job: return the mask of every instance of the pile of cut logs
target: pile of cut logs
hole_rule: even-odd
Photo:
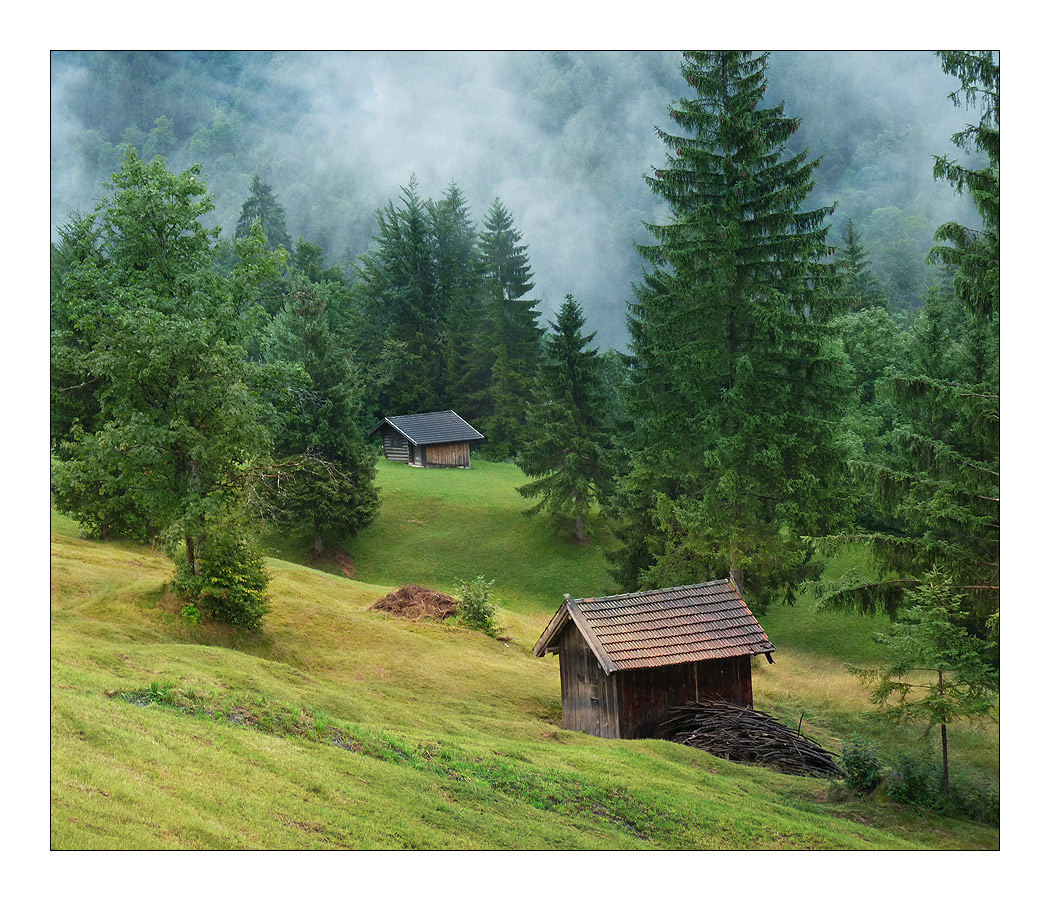
[[[801,721],[798,732],[760,711],[722,702],[706,702],[672,709],[673,716],[662,725],[660,737],[703,750],[713,755],[736,762],[765,765],[789,774],[841,778],[843,773],[834,761],[834,755],[801,734]]]

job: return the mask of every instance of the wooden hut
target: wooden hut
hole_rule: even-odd
[[[422,467],[470,467],[470,443],[484,440],[484,436],[454,412],[450,410],[437,412],[386,417],[370,431],[370,435],[378,431],[382,437],[383,452],[386,459]]]
[[[559,655],[562,698],[562,727],[603,737],[623,739],[653,737],[671,708],[694,702],[719,700],[752,707],[751,657],[763,653],[772,664],[774,647],[730,579],[706,583],[597,598],[573,599],[568,594],[533,649],[538,658],[549,652]]]

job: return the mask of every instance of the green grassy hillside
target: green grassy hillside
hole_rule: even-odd
[[[70,521],[53,515],[51,590],[51,842],[58,848],[997,848],[998,830],[851,797],[835,784],[736,765],[672,743],[608,741],[561,730],[557,658],[535,659],[530,648],[565,592],[586,596],[615,590],[600,553],[602,537],[586,548],[551,538],[543,520],[521,515],[526,503],[512,490],[522,477],[512,466],[480,463],[470,470],[419,470],[383,463],[378,471],[384,505],[378,521],[349,546],[357,579],[304,567],[301,551],[286,540],[274,543],[272,609],[257,637],[185,622],[166,586],[172,571],[168,559],[138,545],[84,541]],[[804,715],[806,732],[831,748],[854,728],[898,743],[909,736],[879,726],[858,686],[844,673],[837,650],[870,653],[871,622],[819,614],[806,604],[771,611],[762,621],[779,649],[776,664],[755,663],[756,706],[791,722]],[[411,623],[367,610],[388,589],[409,581],[448,590],[478,572],[495,581],[506,642],[447,624]],[[974,773],[997,773],[998,733],[957,729],[958,765]]]

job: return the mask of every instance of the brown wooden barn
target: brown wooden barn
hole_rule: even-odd
[[[653,737],[671,708],[695,702],[719,700],[752,707],[751,657],[763,653],[771,663],[774,647],[731,579],[706,583],[597,598],[573,599],[568,594],[533,649],[538,658],[549,652],[559,655],[562,697],[562,727],[603,737],[627,739]]]
[[[370,435],[378,431],[382,437],[383,452],[386,459],[422,467],[451,467],[470,468],[470,443],[483,440],[484,436],[454,412],[450,410],[437,412],[386,417],[370,431]]]

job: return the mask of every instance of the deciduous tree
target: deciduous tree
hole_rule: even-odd
[[[66,434],[54,437],[54,492],[59,506],[84,522],[103,521],[116,503],[133,512],[137,526],[145,532],[178,535],[186,573],[196,576],[198,553],[209,532],[226,527],[241,511],[248,472],[268,451],[269,440],[260,400],[263,375],[247,358],[242,346],[261,324],[252,303],[259,281],[275,276],[280,260],[265,250],[265,238],[259,229],[237,245],[239,261],[229,277],[220,276],[213,265],[216,234],[201,223],[212,206],[198,166],[176,175],[168,171],[161,157],[145,163],[130,148],[107,196],[97,208],[98,248],[68,269],[63,279],[70,333],[75,333],[79,367],[92,388],[97,409],[90,418],[81,417]]]

